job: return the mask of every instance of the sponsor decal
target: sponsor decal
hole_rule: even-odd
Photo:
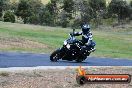
[[[115,83],[117,84],[120,83],[124,83],[122,84],[126,83],[130,83],[131,81],[131,75],[127,74],[86,74],[86,72],[82,67],[81,69],[81,65],[78,69],[78,72],[76,76],[76,80],[78,84],[82,85],[86,83],[92,83],[90,84],[97,83],[113,83],[111,84]]]

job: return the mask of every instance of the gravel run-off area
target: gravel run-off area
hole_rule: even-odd
[[[0,88],[132,88],[132,82],[128,84],[86,84],[82,86],[77,84],[76,81],[77,68],[67,68],[63,69],[36,69],[32,70],[14,71],[0,71]],[[87,72],[87,73],[91,74],[95,73],[93,74],[128,74],[132,75],[132,67],[92,67],[88,68],[85,68]]]

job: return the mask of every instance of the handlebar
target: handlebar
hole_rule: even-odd
[[[73,32],[70,32],[70,36],[72,36],[73,38],[75,31],[75,29],[73,29]]]
[[[74,35],[71,31],[70,36],[74,36]]]
[[[73,34],[75,31],[75,29],[73,29]]]

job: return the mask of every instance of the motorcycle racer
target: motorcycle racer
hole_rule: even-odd
[[[86,58],[87,60],[87,56],[89,56],[94,50],[95,52],[95,50],[94,46],[96,45],[94,41],[93,43],[92,33],[90,31],[90,26],[88,24],[84,24],[83,26],[82,24],[82,31],[80,32],[75,32],[75,29],[72,30],[74,31],[69,34],[70,37],[64,41],[63,45],[62,47],[55,50],[50,56],[50,60],[54,62],[57,62],[59,59],[71,61],[75,60],[77,62],[81,62],[85,60]],[[75,36],[80,36],[78,35],[82,35],[82,40],[78,40]]]
[[[93,36],[91,31],[90,33],[90,26],[87,24],[83,24],[81,27],[82,31],[80,32],[76,32],[72,35],[77,36],[83,35],[82,36],[82,40],[81,40],[84,45],[83,48],[89,50],[89,52],[94,52],[96,49],[93,47],[96,45],[94,41],[93,43]]]

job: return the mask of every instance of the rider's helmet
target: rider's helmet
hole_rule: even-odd
[[[90,32],[90,26],[88,24],[84,24],[83,26],[82,24],[82,30],[83,34],[86,34]]]

